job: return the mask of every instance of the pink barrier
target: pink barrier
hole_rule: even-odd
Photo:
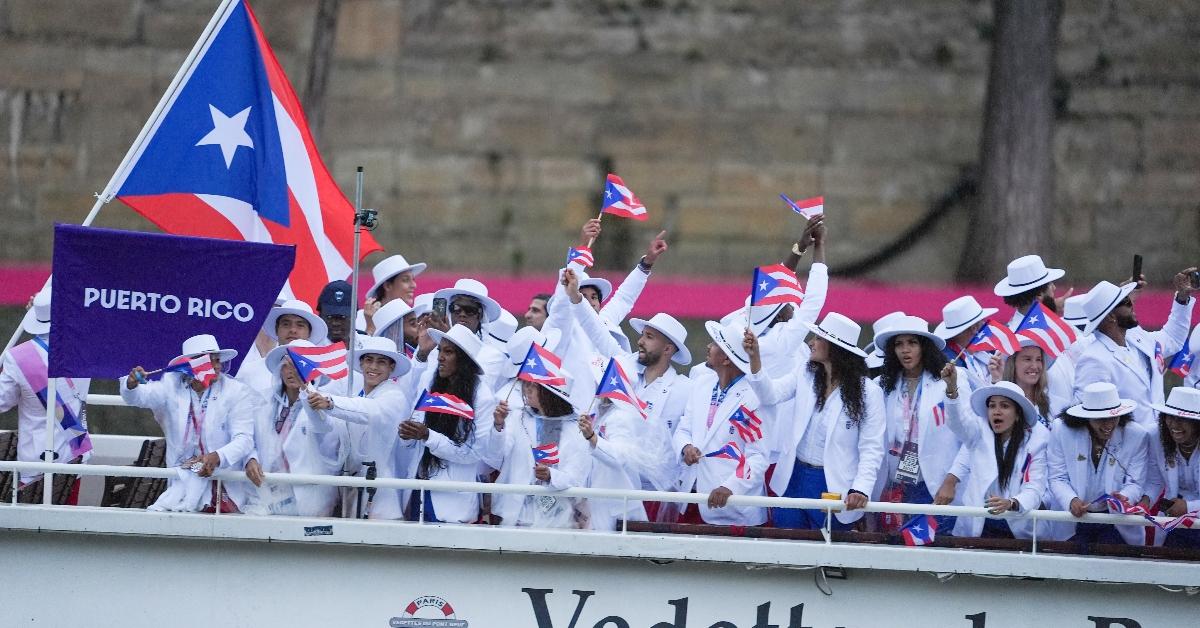
[[[858,280],[841,280],[834,278],[825,311],[837,311],[859,321],[870,322],[891,311],[899,309],[935,323],[941,320],[941,307],[949,301],[965,294],[972,294],[986,307],[1000,308],[997,318],[1006,323],[1012,311],[992,292],[990,286],[947,286],[896,284]],[[743,304],[749,289],[749,277],[694,278],[656,274],[633,310],[633,316],[648,317],[658,312],[668,312],[681,319],[718,319]],[[469,276],[484,282],[500,304],[520,318],[535,293],[552,291],[553,283],[552,274],[518,276],[482,273],[464,274],[441,272],[426,272],[418,277],[418,292],[429,292],[452,285],[460,277]],[[0,305],[23,306],[43,284],[49,274],[49,265],[8,264],[0,267]],[[1137,308],[1140,321],[1151,329],[1163,326],[1169,312],[1172,293],[1166,290],[1149,290],[1139,300]],[[626,275],[619,273],[599,273],[618,285]],[[365,273],[360,284],[363,291],[370,287],[369,273]]]

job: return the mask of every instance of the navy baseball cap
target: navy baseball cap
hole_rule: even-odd
[[[322,315],[334,315],[349,316],[351,311],[351,286],[347,281],[337,280],[326,285],[320,294],[317,306],[318,313]]]

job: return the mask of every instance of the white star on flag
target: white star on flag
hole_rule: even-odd
[[[527,365],[532,368],[537,366],[537,362],[536,360],[531,358],[527,361]]]
[[[251,108],[251,106],[232,116],[227,116],[210,103],[210,112],[214,127],[211,131],[197,142],[195,146],[219,145],[228,170],[238,146],[243,146],[253,149],[254,145],[251,137],[244,131]]]
[[[759,284],[759,288],[761,292],[761,290],[766,290],[768,283],[764,281]]]
[[[1038,319],[1038,318],[1036,315],[1032,317],[1029,320],[1030,323],[1037,323]]]

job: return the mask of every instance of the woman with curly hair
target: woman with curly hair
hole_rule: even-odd
[[[947,361],[942,351],[946,341],[929,331],[928,322],[916,316],[907,316],[894,320],[875,336],[875,344],[884,350],[882,372],[877,381],[885,397],[886,429],[884,441],[886,448],[878,482],[883,501],[916,504],[956,504],[956,482],[950,472],[962,443],[946,421],[947,385],[939,376]],[[883,530],[898,530],[906,518],[883,512],[881,519]],[[937,516],[938,532],[948,534],[954,526],[954,517]]]
[[[757,338],[747,330],[742,343],[751,359],[749,382],[762,404],[772,405],[795,398],[793,417],[776,417],[775,429],[780,456],[769,486],[778,495],[786,497],[821,498],[822,493],[834,492],[845,502],[845,510],[835,514],[834,528],[845,530],[863,516],[859,510],[874,496],[876,476],[882,461],[885,424],[883,396],[881,389],[867,378],[866,353],[856,346],[861,327],[843,315],[831,313],[818,325],[806,323],[812,333],[800,358],[808,363],[803,369],[773,380],[768,378],[762,367]],[[772,508],[775,527],[816,529],[825,526],[825,512]]]
[[[473,482],[477,480],[479,464],[483,456],[487,431],[477,435],[474,420],[440,412],[416,412],[413,418],[402,422],[399,427],[399,437],[406,442],[400,445],[423,448],[414,456],[416,471],[406,476],[421,479]],[[497,402],[484,380],[478,357],[483,347],[477,335],[461,325],[455,325],[447,332],[428,330],[429,339],[438,344],[437,365],[426,388],[431,392],[452,395],[470,405],[476,417],[490,417]],[[432,521],[472,523],[479,518],[479,494],[468,493],[425,492],[424,503],[419,499],[421,491],[413,491],[406,501],[406,519]]]
[[[1159,432],[1157,442],[1151,441],[1146,494],[1156,502],[1162,515],[1177,517],[1200,510],[1200,456],[1196,453],[1200,445],[1200,389],[1183,386],[1172,389],[1165,403],[1152,406],[1159,414]],[[1200,549],[1200,527],[1178,526],[1166,534],[1165,546]],[[1165,534],[1156,530],[1156,534]]]

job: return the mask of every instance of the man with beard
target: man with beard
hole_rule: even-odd
[[[1151,406],[1164,403],[1163,368],[1161,361],[1179,350],[1186,340],[1190,327],[1193,302],[1189,274],[1195,268],[1179,272],[1174,278],[1175,298],[1165,327],[1155,333],[1140,327],[1134,311],[1134,304],[1140,284],[1131,282],[1120,287],[1106,281],[1099,282],[1089,293],[1083,307],[1087,322],[1084,332],[1093,334],[1095,341],[1084,352],[1077,362],[1074,389],[1076,399],[1087,385],[1099,382],[1110,382],[1116,385],[1121,398],[1134,400],[1139,406],[1133,413],[1135,420],[1147,430],[1157,430],[1157,418]]]
[[[1007,267],[1007,276],[995,285],[994,293],[1003,298],[1004,303],[1016,309],[1009,323],[1009,328],[1016,329],[1035,301],[1041,301],[1044,306],[1057,313],[1062,311],[1062,300],[1071,295],[1070,291],[1062,297],[1055,297],[1056,287],[1055,282],[1066,274],[1063,269],[1047,268],[1039,255],[1026,255],[1009,263]]]
[[[630,320],[630,325],[638,334],[635,370],[638,374],[635,384],[637,397],[647,404],[648,420],[657,423],[664,423],[669,432],[674,433],[683,414],[690,391],[690,379],[685,375],[676,372],[671,362],[687,367],[691,361],[691,355],[686,345],[686,329],[674,317],[664,313],[658,313],[648,320],[634,318]]]

